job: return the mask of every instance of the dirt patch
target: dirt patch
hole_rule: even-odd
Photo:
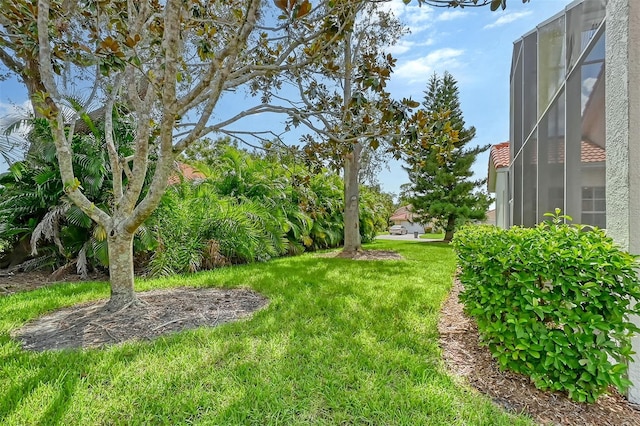
[[[149,340],[174,332],[206,326],[211,327],[243,318],[267,305],[267,299],[255,292],[247,289],[212,289],[176,288],[168,290],[157,290],[138,293],[139,303],[124,308],[117,312],[110,312],[105,309],[106,301],[92,302],[56,311],[31,322],[12,333],[12,337],[21,341],[24,349],[36,351],[101,347],[131,340]]]
[[[591,426],[640,426],[640,411],[614,389],[602,396],[593,404],[576,403],[569,399],[565,394],[546,392],[537,389],[528,377],[508,371],[501,371],[487,348],[479,346],[479,337],[476,322],[464,314],[462,304],[457,300],[462,286],[457,279],[451,293],[443,307],[439,323],[440,341],[446,365],[452,373],[467,380],[472,386],[490,397],[496,404],[513,413],[527,413],[537,422],[544,425]]]
[[[404,258],[398,253],[394,251],[384,250],[358,250],[360,251],[351,252],[335,251],[315,255],[318,257],[326,257],[328,258],[333,257],[350,259],[355,260],[404,260]]]

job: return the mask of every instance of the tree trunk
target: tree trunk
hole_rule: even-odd
[[[134,234],[112,229],[108,238],[109,270],[111,289],[111,296],[107,306],[108,311],[116,311],[126,306],[137,302],[137,298],[134,289],[133,239]]]
[[[455,226],[455,220],[456,220],[454,216],[449,216],[447,220],[447,223],[445,227],[445,232],[444,241],[449,242],[452,240],[454,234]]]
[[[363,146],[359,143],[355,143],[352,152],[346,155],[344,169],[344,197],[345,201],[344,212],[344,244],[343,253],[352,253],[361,250],[361,241],[359,225],[359,184],[358,180],[360,156]]]

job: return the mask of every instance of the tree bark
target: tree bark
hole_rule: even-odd
[[[344,197],[345,201],[344,212],[344,243],[343,252],[350,253],[361,250],[361,239],[359,225],[359,184],[358,180],[360,157],[363,146],[359,143],[355,143],[353,149],[354,150],[345,156],[344,173]]]
[[[445,228],[445,232],[444,241],[449,242],[452,240],[454,234],[455,226],[455,217],[453,216],[449,216],[447,220],[447,223]]]
[[[111,296],[107,306],[107,310],[112,311],[117,311],[130,304],[136,303],[137,299],[134,289],[133,239],[135,234],[113,229],[109,232],[108,241],[109,269],[111,288]]]

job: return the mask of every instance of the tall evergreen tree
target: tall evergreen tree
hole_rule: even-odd
[[[486,184],[486,179],[472,180],[471,167],[479,154],[489,149],[490,145],[470,147],[468,145],[475,136],[476,129],[472,126],[467,128],[461,111],[457,83],[451,74],[445,72],[443,78],[434,74],[428,84],[421,110],[415,116],[413,130],[416,134],[418,143],[413,143],[406,151],[406,167],[411,185],[411,201],[414,213],[424,222],[433,221],[445,229],[445,241],[451,241],[457,224],[470,219],[484,220],[491,199],[481,188]]]

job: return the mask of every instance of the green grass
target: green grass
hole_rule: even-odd
[[[420,234],[418,238],[425,239],[442,240],[444,237],[444,233],[440,232],[442,233],[430,233]]]
[[[195,275],[137,282],[137,290],[181,286],[214,287],[249,287],[269,297],[270,305],[247,320],[218,327],[183,332],[151,342],[133,342],[101,350],[68,351],[37,353],[24,352],[9,336],[9,331],[49,310],[108,295],[107,283],[64,284],[0,298],[0,425],[60,424],[69,425],[113,424],[117,425],[160,424],[249,425],[531,425],[527,418],[508,415],[446,373],[441,358],[437,329],[438,311],[449,290],[455,268],[453,251],[447,245],[399,241],[377,241],[367,248],[394,249],[407,259],[400,261],[354,261],[309,255],[275,260],[267,263],[221,269]]]

